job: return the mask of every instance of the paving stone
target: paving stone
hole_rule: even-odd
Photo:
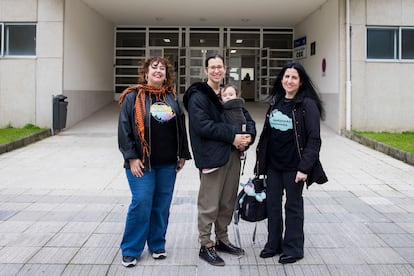
[[[80,248],[70,247],[43,247],[27,262],[30,263],[35,263],[42,264],[40,263],[51,264],[68,264],[73,257],[77,252]]]
[[[376,276],[379,274],[375,274],[375,273],[372,269],[372,265],[366,265],[368,264],[363,265],[347,264],[338,264],[334,265],[328,265],[327,267],[330,273],[330,275],[353,276],[357,275],[372,276]]]
[[[69,276],[90,275],[106,275],[107,271],[108,271],[110,266],[108,265],[74,265],[68,264],[65,268],[61,275],[64,276]],[[119,274],[117,275],[121,275],[123,274]]]
[[[109,247],[118,248],[120,244],[122,239],[122,235],[120,234],[92,234],[88,239],[86,243],[82,246],[87,247]]]
[[[353,265],[367,264],[364,260],[364,253],[361,249],[357,248],[320,248],[316,250],[326,264],[355,264]]]
[[[390,248],[362,248],[361,250],[363,251],[364,259],[368,264],[404,264],[408,262],[400,256],[394,249]]]
[[[32,221],[3,221],[5,222],[0,222],[0,233],[16,233],[23,232],[30,227],[33,223]]]
[[[81,247],[86,241],[89,237],[89,234],[85,233],[57,233],[47,244],[47,246],[54,246],[75,247]]]
[[[6,264],[0,263],[0,267],[1,275],[4,276],[13,276],[18,275],[18,271],[23,267],[23,264]]]
[[[23,264],[27,262],[36,252],[40,250],[40,247],[19,247],[7,246],[9,247],[4,247],[0,249],[0,259],[1,264],[7,264],[18,263]]]
[[[406,233],[406,231],[401,227],[396,224],[392,223],[379,223],[373,222],[375,223],[367,223],[367,227],[374,233],[378,234],[382,234],[401,233]]]
[[[414,268],[410,265],[376,265],[371,267],[375,275],[390,275],[409,276],[414,275]]]
[[[410,234],[401,234],[397,233],[399,234],[379,234],[379,237],[385,241],[390,247],[398,248],[399,247],[410,247],[414,248],[414,236]]]
[[[61,275],[61,274],[65,268],[65,265],[53,264],[25,264],[20,270],[17,275],[34,275],[32,276],[41,275]]]
[[[96,247],[98,248],[92,247],[84,247],[79,250],[75,256],[71,261],[71,264],[111,264],[113,261],[116,254],[117,254],[118,248],[104,248]]]
[[[317,276],[324,275],[328,275],[329,271],[326,265],[300,265],[300,262],[298,262],[294,265],[285,265],[284,268],[286,275],[305,275],[303,276],[313,275]]]

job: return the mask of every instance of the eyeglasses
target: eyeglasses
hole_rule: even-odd
[[[208,70],[209,69],[213,71],[219,70],[219,71],[225,68],[223,67],[225,66],[208,66]]]

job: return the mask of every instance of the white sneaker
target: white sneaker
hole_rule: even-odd
[[[157,260],[165,259],[167,256],[165,250],[158,250],[152,253],[152,257]]]
[[[137,261],[138,260],[134,257],[128,256],[123,256],[122,259],[122,265],[126,267],[132,267],[136,265]]]

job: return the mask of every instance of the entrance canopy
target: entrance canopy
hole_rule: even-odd
[[[83,0],[83,2],[112,22],[116,25],[186,26],[230,26],[239,27],[243,26],[250,27],[266,26],[279,27],[293,27],[299,23],[316,10],[328,0],[261,0],[257,1],[237,0],[176,0],[172,1],[164,0],[119,0],[115,1],[111,0]]]

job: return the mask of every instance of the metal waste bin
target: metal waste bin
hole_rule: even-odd
[[[68,102],[66,101],[67,97],[63,95],[60,94],[53,97],[53,129],[62,129],[66,127],[67,109]]]

